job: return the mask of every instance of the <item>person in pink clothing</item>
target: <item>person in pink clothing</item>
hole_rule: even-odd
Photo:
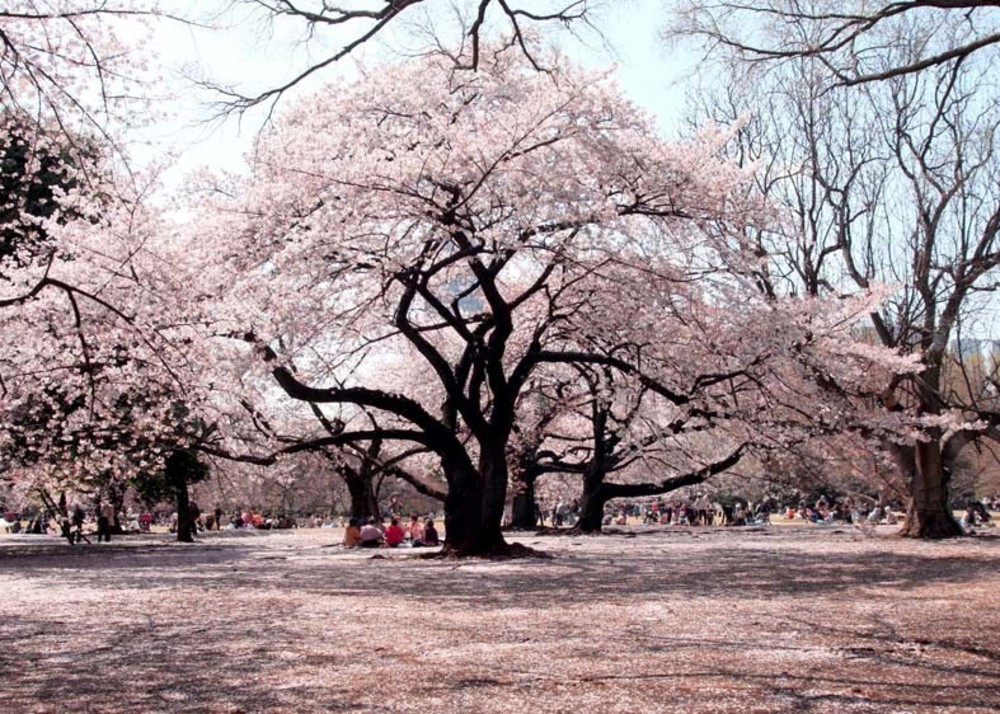
[[[379,547],[382,543],[383,533],[376,523],[374,518],[369,518],[367,522],[361,526],[359,535],[360,539],[359,545],[364,548],[372,548]]]
[[[412,544],[415,546],[419,546],[423,545],[424,533],[424,528],[422,523],[417,515],[413,513],[407,531]]]

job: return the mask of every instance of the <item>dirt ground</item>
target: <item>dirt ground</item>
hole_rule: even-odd
[[[0,536],[0,710],[7,712],[574,712],[1000,712],[1000,536],[993,534],[940,543],[911,542],[849,528],[669,529],[592,537],[531,536],[512,538],[553,554],[553,559],[467,562],[416,560],[414,550],[346,551],[336,545],[341,533],[326,529],[266,534],[215,534],[190,547],[173,544],[160,535],[74,548],[44,537]]]

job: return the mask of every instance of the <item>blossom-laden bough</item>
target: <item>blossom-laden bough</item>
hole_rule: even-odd
[[[521,397],[543,370],[555,365],[599,365],[641,385],[678,410],[692,407],[700,391],[743,375],[770,352],[766,344],[714,352],[715,361],[696,363],[706,352],[669,348],[687,310],[671,311],[670,300],[694,301],[691,316],[703,309],[734,313],[736,325],[758,324],[746,337],[793,349],[796,339],[779,322],[795,312],[776,310],[740,275],[749,259],[735,238],[747,223],[770,218],[744,183],[746,173],[718,156],[729,135],[712,129],[681,145],[659,140],[649,119],[623,99],[605,76],[580,71],[557,54],[540,48],[551,71],[539,74],[529,59],[508,47],[481,54],[478,72],[463,71],[441,54],[383,68],[355,84],[330,88],[292,108],[258,143],[250,177],[217,178],[191,233],[190,251],[204,261],[199,290],[216,296],[214,334],[228,336],[235,356],[252,354],[291,404],[319,405],[346,427],[316,439],[315,447],[384,440],[420,447],[436,455],[447,484],[445,552],[461,555],[497,555],[509,552],[500,530],[508,486],[508,453]],[[871,349],[848,362],[854,376],[865,370],[861,362],[893,361],[890,355]],[[657,286],[647,298],[618,299],[630,284]],[[847,323],[814,342],[841,345]],[[359,417],[362,409],[378,414],[378,427]],[[684,367],[672,374],[664,365],[679,358]],[[808,336],[799,351],[815,346]],[[725,340],[740,341],[738,329]]]

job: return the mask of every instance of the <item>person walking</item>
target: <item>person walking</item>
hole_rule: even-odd
[[[85,541],[90,544],[89,539],[83,534],[83,528],[86,517],[84,509],[80,504],[76,504],[73,510],[71,521],[72,525],[71,538],[71,542],[79,543]]]

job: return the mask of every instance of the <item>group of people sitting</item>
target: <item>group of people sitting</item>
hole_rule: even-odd
[[[393,517],[388,526],[374,518],[370,518],[363,524],[359,518],[351,518],[345,530],[343,543],[345,547],[360,547],[367,548],[390,547],[430,547],[440,545],[440,539],[433,520],[429,518],[424,521],[414,514],[405,528],[400,525],[400,518]]]
[[[788,505],[785,509],[785,520],[800,519],[817,525],[827,525],[835,523],[877,525],[896,525],[898,521],[895,510],[890,504],[871,504],[849,498],[837,499],[831,504],[825,496],[821,496],[814,505],[801,501],[796,505]]]
[[[968,533],[974,533],[974,528],[978,526],[993,526],[991,515],[988,511],[986,505],[980,501],[972,501],[968,505],[960,523],[963,529]]]

